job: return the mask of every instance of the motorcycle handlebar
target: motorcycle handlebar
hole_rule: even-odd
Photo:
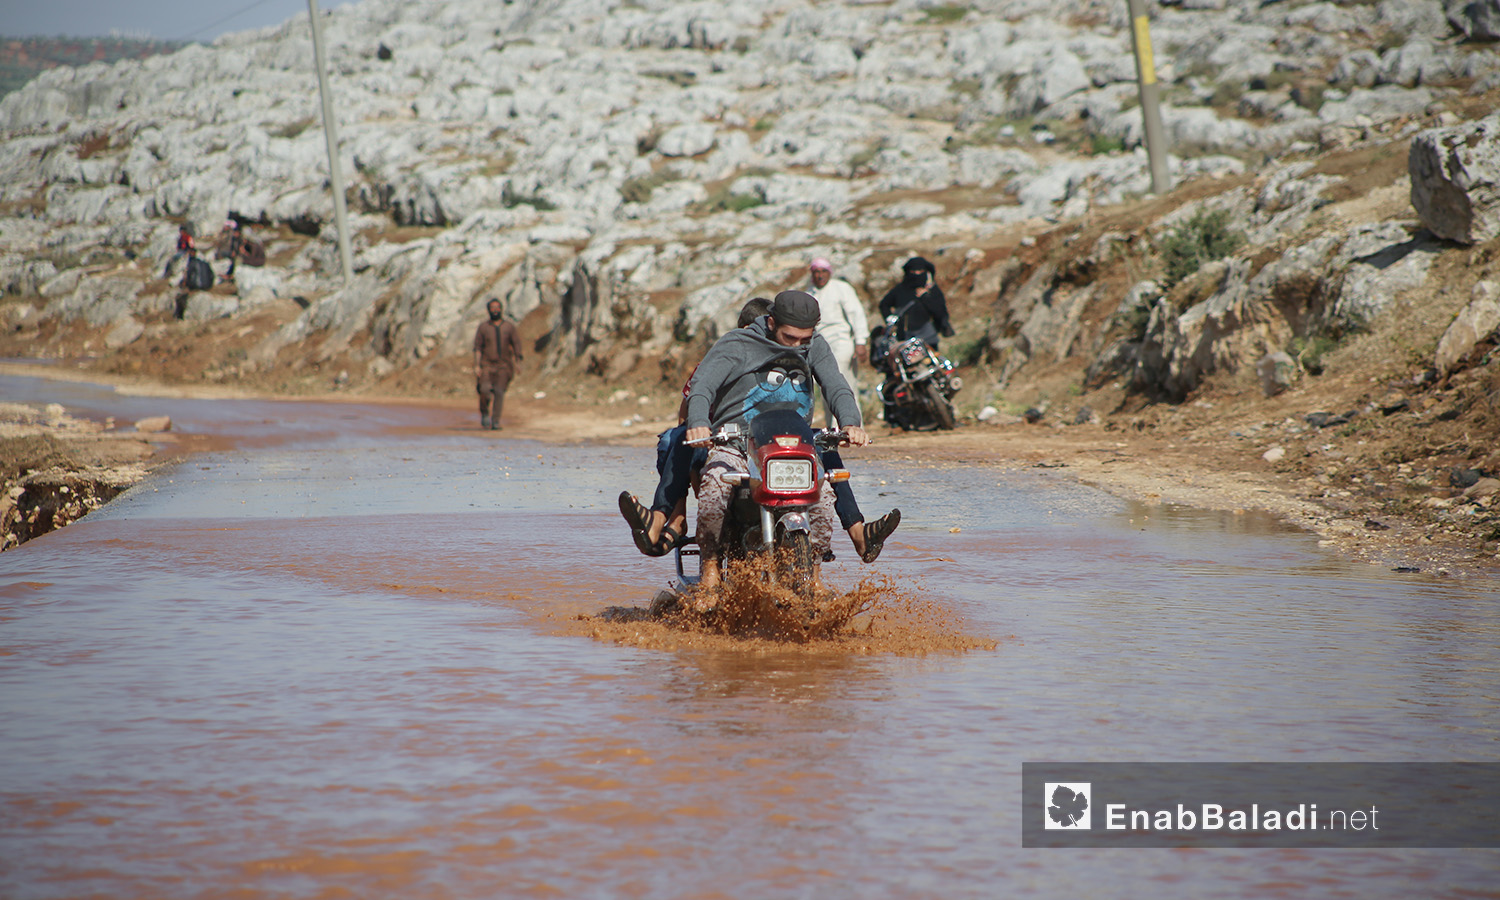
[[[734,443],[744,435],[737,430],[732,430],[734,426],[727,426],[703,439],[695,440],[684,440],[684,444],[691,447],[702,448],[717,446],[724,446]]]
[[[833,447],[846,446],[851,443],[846,429],[836,429],[828,428],[817,432],[814,436],[814,446],[820,451],[825,451]]]
[[[820,452],[838,446],[847,446],[851,443],[847,429],[834,429],[830,428],[815,432],[813,441],[814,445]],[[684,441],[685,445],[693,447],[725,446],[734,443],[743,436],[739,433],[722,429],[704,439],[693,441]]]

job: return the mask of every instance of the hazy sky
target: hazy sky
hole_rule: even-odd
[[[308,10],[307,0],[0,0],[0,35],[15,36],[49,35],[106,36],[117,32],[127,36],[177,40],[210,41],[219,34],[276,25]],[[317,0],[319,10],[327,10],[354,0]]]

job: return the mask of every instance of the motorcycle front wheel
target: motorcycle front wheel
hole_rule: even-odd
[[[953,430],[956,426],[956,416],[952,405],[935,381],[928,381],[924,388],[927,404],[940,430]]]
[[[787,587],[804,600],[812,600],[815,586],[814,560],[809,535],[806,531],[792,531],[784,534],[778,543],[775,567],[777,582]]]

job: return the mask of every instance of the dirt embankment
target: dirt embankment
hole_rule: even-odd
[[[171,440],[165,435],[141,431],[120,432],[104,424],[73,417],[57,404],[40,407],[0,402],[0,550],[6,550],[72,522],[92,512],[144,477],[159,458],[151,443]],[[168,424],[145,422],[144,428]]]

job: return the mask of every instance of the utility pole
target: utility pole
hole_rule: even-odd
[[[1160,110],[1160,87],[1157,81],[1149,32],[1149,18],[1146,8],[1146,0],[1127,0],[1132,26],[1132,40],[1138,76],[1138,88],[1150,168],[1153,193],[1163,194],[1171,187],[1167,163],[1168,150]]]
[[[308,0],[315,64],[319,86],[326,143],[329,160],[330,177],[333,194],[335,222],[344,283],[347,288],[353,282],[353,266],[348,231],[345,192],[339,159],[337,129],[327,77],[317,0]]]

